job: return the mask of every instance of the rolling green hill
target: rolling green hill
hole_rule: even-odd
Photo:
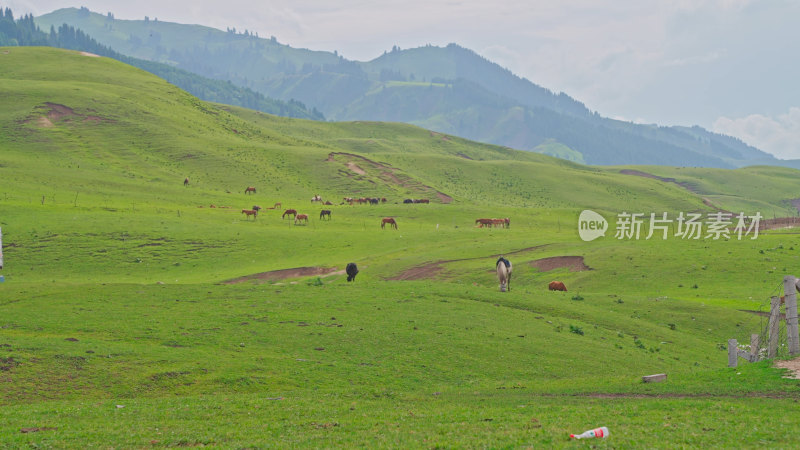
[[[715,207],[752,214],[764,207],[787,210],[795,194],[792,169],[758,167],[734,170],[649,167],[592,167],[539,154],[479,143],[401,123],[357,122],[330,123],[286,118],[200,100],[153,75],[111,59],[51,48],[1,47],[0,56],[0,215],[4,260],[0,297],[0,447],[186,447],[575,447],[567,435],[604,424],[612,436],[593,445],[617,447],[789,447],[794,441],[793,418],[800,390],[768,361],[728,369],[725,343],[732,337],[745,342],[762,328],[762,318],[745,310],[759,310],[796,265],[800,240],[790,231],[765,231],[756,239],[616,239],[610,235],[588,243],[577,238],[577,215],[587,207],[612,220],[618,212],[713,212]],[[493,267],[501,253],[515,264],[510,292],[499,293]],[[475,228],[476,217],[510,217],[510,228]],[[343,205],[342,197],[387,197],[377,205]],[[280,218],[287,207],[312,216],[306,225]],[[346,282],[341,270],[352,261],[361,269],[354,283]],[[642,384],[641,375],[668,373],[666,383]],[[569,292],[549,292],[546,284],[555,278],[567,284]],[[382,217],[395,217],[400,229],[380,229]],[[240,214],[255,205],[264,207],[255,219]],[[334,204],[326,207],[309,201],[317,193]],[[406,198],[431,199],[430,204],[404,204]],[[317,220],[322,208],[333,210],[331,220]],[[769,418],[777,427],[752,427]],[[619,173],[634,170],[663,179]]]
[[[252,34],[231,29],[226,32],[196,25],[185,25],[154,20],[117,20],[113,16],[94,13],[85,8],[66,8],[38,17],[35,22],[44,29],[68,24],[82,30],[100,42],[125,55],[164,63],[211,78],[225,80],[284,101],[294,99],[320,111],[329,119],[342,121],[359,120],[402,121],[445,133],[519,149],[549,151],[545,143],[555,142],[568,149],[570,154],[590,164],[648,164],[731,168],[756,164],[797,166],[797,161],[781,161],[738,140],[699,128],[641,125],[604,118],[562,92],[557,94],[520,77],[454,43],[443,48],[431,46],[406,50],[394,49],[371,61],[363,62],[350,61],[335,53],[296,49],[278,42],[276,38],[264,39]]]
[[[83,32],[65,24],[51,28],[50,33],[44,33],[35,25],[32,14],[15,20],[12,12],[8,9],[0,12],[0,45],[39,46],[50,46],[88,52],[102,56],[106,56],[142,69],[154,74],[206,101],[212,101],[240,106],[282,116],[320,120],[324,120],[324,116],[315,109],[309,110],[301,103],[295,100],[285,102],[267,97],[249,89],[233,85],[230,81],[214,80],[162,63],[125,56],[101,44]]]

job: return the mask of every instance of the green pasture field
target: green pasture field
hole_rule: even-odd
[[[673,183],[619,173],[623,168],[599,168],[472,142],[402,124],[313,122],[287,119],[201,102],[150,75],[115,62],[55,49],[0,48],[0,176],[0,210],[4,263],[0,297],[0,447],[121,448],[212,446],[223,448],[354,447],[432,448],[471,447],[793,447],[800,388],[769,360],[727,369],[727,339],[744,342],[767,326],[762,315],[772,295],[781,295],[783,275],[799,274],[800,238],[792,229],[764,231],[755,239],[616,239],[613,230],[591,243],[579,239],[577,219],[582,209],[593,209],[612,223],[620,212],[712,212],[703,197],[718,207],[750,215],[771,208],[788,216],[796,190],[789,169],[747,168],[734,171],[650,167],[633,169],[694,184],[695,192]],[[500,254],[514,263],[510,292],[499,292],[494,267]],[[601,426],[611,429],[608,440],[570,441],[568,435]],[[476,218],[510,217],[510,228],[475,228]],[[581,271],[557,264],[541,270],[541,260],[566,257],[585,265]],[[348,205],[342,197],[387,197],[379,205]],[[307,225],[280,218],[287,207],[310,215]],[[266,272],[300,268],[314,274],[281,279]],[[355,282],[347,283],[343,271],[349,261],[361,268]],[[665,383],[643,384],[641,376],[666,372]],[[379,228],[382,217],[395,217],[399,230]],[[569,292],[547,291],[551,280],[564,281]],[[255,220],[240,213],[254,205],[264,208]],[[430,204],[403,204],[405,198],[429,198]],[[319,220],[320,209],[331,209],[331,221]],[[310,202],[317,193],[333,206]]]

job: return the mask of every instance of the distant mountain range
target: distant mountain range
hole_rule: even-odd
[[[84,8],[67,8],[35,18],[36,23],[45,31],[67,24],[83,31],[101,43],[124,55],[165,64],[213,79],[224,80],[285,102],[297,101],[335,121],[361,120],[406,122],[440,132],[523,150],[539,152],[583,163],[601,165],[634,164],[732,168],[750,165],[776,165],[800,168],[800,160],[780,160],[737,139],[714,133],[699,127],[670,127],[636,124],[605,118],[563,93],[556,94],[514,74],[469,50],[454,44],[443,47],[429,46],[405,50],[395,48],[368,62],[350,61],[334,53],[293,48],[280,43],[274,37],[263,38],[251,33],[150,20],[116,20],[112,14],[101,15]]]

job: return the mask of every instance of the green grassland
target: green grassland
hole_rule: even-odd
[[[686,184],[621,174],[622,167],[589,167],[543,155],[476,143],[403,124],[362,122],[328,123],[281,118],[233,107],[204,103],[153,76],[114,61],[55,49],[0,48],[0,223],[5,264],[0,299],[0,446],[142,448],[211,445],[219,447],[585,447],[567,435],[605,424],[612,431],[609,439],[587,443],[604,447],[792,447],[800,388],[768,361],[727,369],[726,339],[745,341],[765,327],[764,318],[742,310],[762,310],[771,295],[780,295],[782,276],[797,273],[800,239],[791,229],[762,232],[757,239],[616,239],[612,232],[590,243],[579,240],[576,219],[583,208],[601,212],[611,223],[619,212],[712,212],[703,197],[719,208],[748,214],[791,215],[798,171],[766,167],[727,170],[651,167],[632,168]],[[499,292],[493,268],[500,253],[515,263],[510,292]],[[537,269],[538,259],[567,256],[580,257],[589,270]],[[239,279],[256,274],[294,268],[322,268],[318,275],[285,279]],[[476,217],[510,217],[510,228],[475,228]],[[342,197],[386,197],[388,202],[373,206],[342,204]],[[307,226],[280,217],[286,207],[311,215]],[[354,283],[347,283],[341,270],[352,260],[362,270]],[[668,373],[667,383],[642,384],[641,375]],[[252,206],[273,207],[252,220],[240,213]],[[548,281],[565,281],[570,292],[548,292]],[[396,217],[399,230],[380,229],[382,217]],[[334,204],[328,207],[309,201],[317,193]],[[405,198],[428,198],[431,204],[403,204]],[[322,208],[332,209],[332,221],[317,220]]]

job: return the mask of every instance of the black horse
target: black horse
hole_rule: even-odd
[[[346,267],[346,272],[348,276],[347,279],[348,282],[353,281],[358,273],[359,272],[356,264],[354,263],[348,263]]]

